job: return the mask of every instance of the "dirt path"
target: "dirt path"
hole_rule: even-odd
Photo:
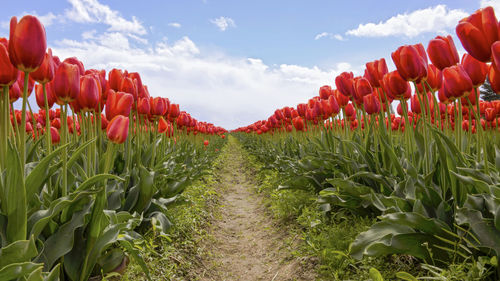
[[[253,172],[245,164],[246,160],[242,153],[242,149],[235,139],[230,139],[223,152],[223,164],[219,174],[221,181],[221,208],[219,218],[213,222],[210,230],[213,240],[205,243],[211,255],[202,260],[206,270],[200,274],[200,280],[267,280],[271,281],[286,280],[314,280],[311,274],[312,270],[304,270],[300,262],[293,258],[288,247],[286,231],[281,231],[267,212],[262,203],[262,197],[254,192],[257,187]]]

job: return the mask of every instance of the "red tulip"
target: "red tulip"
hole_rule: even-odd
[[[9,87],[9,99],[10,103],[14,103],[16,101],[22,96],[22,92],[17,81]]]
[[[80,93],[77,99],[78,104],[83,111],[93,111],[98,109],[100,100],[100,93],[101,91],[98,83],[99,83],[93,75],[86,75],[81,77],[80,82]]]
[[[50,131],[51,139],[52,144],[58,144],[60,141],[60,135],[58,129],[54,127],[50,127]]]
[[[488,67],[486,63],[479,61],[470,55],[468,54],[464,54],[462,58],[462,62],[461,63],[470,78],[472,82],[474,87],[477,87],[483,84],[484,84],[488,71]]]
[[[355,79],[355,87],[356,99],[361,99],[365,96],[371,94],[373,91],[373,89],[370,83],[366,78],[362,77]]]
[[[134,101],[133,96],[127,93],[120,92],[116,92],[110,89],[108,92],[108,98],[106,104],[106,119],[110,120],[119,115],[125,116],[129,116]]]
[[[203,144],[205,147],[209,145],[209,141],[208,140],[204,140]]]
[[[299,116],[304,117],[305,117],[305,116],[307,109],[307,104],[302,103],[297,105],[297,112]]]
[[[53,88],[56,99],[57,104],[62,105],[66,104],[71,102],[77,98],[80,92],[80,77],[78,67],[74,65],[64,62],[59,65],[57,69],[54,77]]]
[[[38,83],[35,87],[35,92],[37,105],[41,108],[45,108],[45,97],[43,91],[43,85],[39,84]],[[56,100],[52,90],[52,84],[50,83],[45,84],[46,89],[48,105],[48,109],[52,107]]]
[[[18,77],[19,73],[18,69],[14,67],[10,61],[9,56],[9,54],[7,48],[2,44],[0,44],[0,86],[9,86],[16,82],[16,81]]]
[[[351,72],[343,72],[335,78],[335,83],[338,90],[344,95],[348,97],[350,97],[354,95],[354,90],[355,92],[353,81],[353,73]]]
[[[392,71],[383,76],[382,82],[383,88],[387,95],[387,96],[398,100],[409,99],[411,95],[411,88],[408,82],[401,77],[398,71]]]
[[[12,17],[10,23],[9,52],[10,61],[15,67],[24,72],[33,72],[42,64],[47,47],[45,29],[39,20],[35,17],[30,15],[25,15],[18,23],[16,17]]]
[[[442,70],[447,67],[457,64],[459,61],[459,56],[452,38],[449,34],[447,37],[442,36],[438,36],[434,39],[430,40],[427,48],[427,52],[431,61],[438,69]]]
[[[485,118],[488,122],[492,122],[496,118],[497,112],[495,108],[486,108],[485,111]]]
[[[335,116],[336,115],[340,112],[340,108],[336,98],[333,95],[328,98],[329,105],[332,111],[331,115]]]
[[[365,77],[370,83],[373,87],[378,88],[382,86],[381,82],[383,77],[388,71],[387,65],[385,60],[386,59],[382,58],[379,60],[374,60],[376,61],[366,63]]]
[[[136,86],[132,80],[132,79],[128,77],[124,77],[122,80],[120,87],[120,91],[123,92],[131,94],[134,98],[135,101],[137,98],[137,90]]]
[[[453,99],[467,96],[472,91],[473,85],[471,80],[464,68],[461,64],[460,64],[447,68],[443,70],[443,86],[447,90],[444,92],[449,94],[448,98]]]
[[[139,98],[137,108],[138,106],[137,110],[140,115],[149,115],[150,113],[150,98],[148,97],[144,97],[146,98]]]
[[[177,104],[172,104],[174,103],[170,104],[169,114],[169,118],[175,119],[176,118],[180,115],[179,105]]]
[[[352,103],[349,103],[345,108],[345,110],[344,108],[347,117],[350,117],[350,119],[356,119],[356,112],[354,107]]]
[[[436,91],[440,89],[442,84],[443,77],[442,76],[442,71],[432,64],[431,63],[428,67],[428,75],[427,80],[428,86],[430,86],[432,91]]]
[[[376,114],[380,112],[381,106],[378,98],[376,94],[370,94],[363,97],[363,102],[366,113],[370,115],[372,114]]]
[[[150,98],[150,106],[151,104],[150,110],[150,114],[157,117],[159,116],[163,116],[167,110],[167,106],[165,101],[163,98],[159,97],[154,97],[156,98]]]
[[[52,50],[49,48],[47,53],[45,54],[44,59],[42,63],[38,69],[30,74],[30,78],[31,77],[36,81],[41,84],[45,84],[51,81],[54,77],[55,71],[55,67],[52,56]]]
[[[121,115],[116,115],[109,123],[107,127],[107,133],[108,139],[114,143],[119,144],[120,144],[124,143],[128,135],[129,125],[129,118],[125,116]]]
[[[164,133],[166,132],[168,128],[168,124],[163,117],[160,117],[158,125],[158,132],[160,133]]]
[[[66,63],[71,64],[77,66],[78,70],[80,76],[83,76],[85,73],[85,69],[83,63],[75,57],[69,57],[64,60],[63,63]]]
[[[349,97],[345,96],[346,95],[341,94],[341,92],[335,89],[334,91],[333,89],[333,94],[338,103],[338,105],[342,108],[344,108],[349,102]]]
[[[499,39],[498,21],[496,19],[494,11],[492,7],[485,7],[487,8],[480,9],[468,17],[461,20],[456,28],[456,32],[463,46],[468,53],[479,61],[488,62],[491,60],[491,45]]]
[[[500,71],[494,65],[494,63],[491,63],[493,64],[489,67],[488,78],[489,82],[490,80],[490,84],[492,89],[495,93],[500,94]]]
[[[401,77],[407,81],[419,81],[427,77],[427,69],[428,65],[425,50],[422,44],[415,45],[407,45],[399,47],[396,51],[391,54],[391,56]]]
[[[304,122],[302,118],[300,117],[295,117],[292,121],[293,125],[297,131],[302,131],[304,128]]]
[[[112,69],[108,74],[108,79],[109,87],[114,90],[116,91],[120,91],[123,78],[123,74],[122,70],[116,69]]]
[[[332,91],[331,87],[327,85],[323,85],[325,86],[320,87],[319,92],[319,96],[324,100],[329,99],[327,98],[331,95]]]

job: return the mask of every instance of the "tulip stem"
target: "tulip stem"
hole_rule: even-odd
[[[11,103],[10,109],[12,112],[14,126],[13,130],[16,132],[14,132],[15,136],[16,147],[20,148],[20,138],[19,125],[17,121],[17,116],[16,116],[13,103]]]
[[[67,162],[68,153],[67,151],[67,147],[66,145],[63,149],[62,162],[63,162],[62,177],[61,195],[63,197],[67,195]],[[67,131],[68,133],[67,116],[67,104],[61,106],[61,117],[63,132],[62,131],[61,142],[64,146],[67,142],[68,138]]]
[[[6,167],[8,146],[10,120],[9,111],[9,97],[8,86],[3,86],[3,91],[0,110],[1,110],[1,122],[2,130],[1,147],[0,172]]]
[[[24,72],[25,76],[24,77],[23,94],[22,105],[21,128],[19,132],[20,134],[20,141],[21,161],[21,165],[22,165],[21,169],[22,173],[21,174],[24,180],[25,175],[26,153],[25,147],[26,141],[26,115],[27,97],[29,77],[29,73],[28,72]]]
[[[48,97],[46,89],[46,83],[42,84],[43,91],[45,104],[44,106],[45,110],[45,117],[46,133],[45,131],[47,146],[47,154],[48,156],[51,152],[51,132],[50,128],[51,128],[49,112],[48,99]]]

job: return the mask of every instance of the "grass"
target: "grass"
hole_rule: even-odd
[[[217,214],[219,193],[217,193],[218,181],[215,170],[218,169],[221,161],[219,156],[215,161],[212,169],[208,175],[197,181],[187,188],[182,195],[189,203],[175,206],[169,210],[169,218],[173,225],[171,232],[166,235],[158,235],[152,230],[145,235],[146,241],[142,246],[141,253],[145,259],[153,280],[197,280],[196,273],[203,268],[202,260],[202,256],[211,254],[199,247],[201,241],[212,239],[207,232],[209,224],[213,217]],[[132,261],[127,271],[122,280],[127,281],[147,280],[139,265]]]

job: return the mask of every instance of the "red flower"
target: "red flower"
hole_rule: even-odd
[[[436,91],[440,89],[442,84],[442,71],[432,64],[431,63],[428,67],[428,73],[427,82],[431,88],[432,91]]]
[[[179,106],[180,105],[171,103],[170,105],[169,114],[169,118],[173,118],[171,120],[176,118],[180,115],[180,111]]]
[[[378,98],[376,94],[370,94],[363,97],[363,102],[366,113],[372,115],[370,114],[375,114],[380,112],[381,106]]]
[[[299,116],[304,117],[305,117],[305,116],[307,109],[307,104],[302,103],[297,105],[297,112]]]
[[[24,72],[33,72],[42,64],[47,47],[45,29],[39,20],[35,17],[30,15],[25,15],[18,23],[16,17],[12,17],[10,23],[9,52],[10,62],[19,69]]]
[[[292,121],[293,125],[297,131],[303,131],[304,127],[304,122],[302,118],[300,117],[295,117]]]
[[[56,97],[56,101],[59,105],[63,105],[71,102],[77,98],[80,92],[80,77],[78,67],[68,63],[64,62],[59,65],[56,71],[53,84],[54,93]]]
[[[137,98],[137,90],[136,86],[132,80],[132,79],[128,77],[124,77],[122,80],[120,87],[120,91],[123,92],[131,94],[134,98],[135,101]]]
[[[108,74],[108,81],[109,87],[115,91],[120,91],[123,78],[123,74],[122,70],[116,69],[112,69]]]
[[[167,109],[167,105],[164,99],[160,97],[156,97],[154,98],[150,98],[150,115],[158,117],[158,116],[162,116],[166,113]]]
[[[388,70],[386,62],[384,58],[379,59],[381,60],[374,60],[376,61],[366,63],[366,68],[364,77],[368,80],[373,87],[378,88],[382,86],[382,79],[385,74],[388,73]]]
[[[80,78],[80,93],[77,99],[80,108],[84,111],[91,111],[98,110],[100,99],[100,95],[101,91],[99,85],[99,83],[93,75],[86,75]]]
[[[149,97],[145,97],[143,98],[139,98],[137,108],[138,106],[137,110],[140,115],[148,115],[150,112],[150,99]]]
[[[389,98],[400,100],[409,99],[411,95],[411,89],[409,83],[401,77],[398,71],[393,71],[384,75],[382,82],[383,88]]]
[[[339,106],[342,108],[344,108],[349,102],[349,97],[348,97],[344,95],[339,91],[337,90],[333,90],[333,94],[337,101]]]
[[[464,54],[462,58],[462,62],[461,63],[471,80],[474,87],[477,87],[481,85],[485,82],[486,76],[488,73],[488,68],[487,64],[480,61],[468,54]]]
[[[446,89],[445,94],[448,93],[448,98],[453,99],[467,96],[472,91],[473,85],[471,80],[464,68],[461,64],[460,64],[447,68],[443,70],[443,87]]]
[[[494,65],[494,63],[491,63],[493,64],[489,67],[488,78],[489,82],[490,80],[490,84],[492,89],[495,93],[500,94],[500,71]]]
[[[83,76],[85,73],[85,69],[83,63],[75,57],[69,57],[64,60],[63,63],[66,63],[71,64],[77,66],[79,74],[79,76]]]
[[[438,36],[434,39],[430,40],[427,48],[427,52],[431,61],[438,69],[442,70],[447,67],[457,64],[459,62],[459,58],[458,54],[452,38],[449,34],[447,37],[442,36]]]
[[[350,97],[354,95],[354,90],[355,92],[353,81],[353,73],[351,72],[343,72],[335,78],[335,83],[338,90],[344,95],[348,97]]]
[[[120,92],[116,92],[111,89],[108,93],[108,98],[106,104],[106,119],[110,120],[119,115],[128,116],[130,115],[131,108],[134,101],[133,96],[127,93]]]
[[[330,86],[326,85],[325,85],[321,87],[320,86],[319,92],[319,96],[324,100],[328,99],[328,98],[331,94],[332,90]]]
[[[35,87],[35,92],[37,105],[41,108],[45,108],[45,97],[43,91],[43,85],[39,84],[38,83]],[[48,109],[52,107],[56,100],[52,89],[52,83],[48,83],[46,84],[45,84],[47,96],[48,105]]]
[[[6,47],[2,44],[0,42],[0,86],[9,86],[16,82],[16,81],[18,77],[19,73],[18,69],[14,67],[10,61],[9,54]]]
[[[51,140],[52,144],[58,144],[60,141],[60,136],[59,132],[57,128],[51,126],[50,129]]]
[[[205,147],[209,145],[209,141],[208,140],[204,140],[203,144]]]
[[[356,98],[354,99],[361,99],[365,96],[371,94],[373,91],[373,89],[370,83],[366,78],[362,77],[355,79],[355,91],[356,95],[355,96]]]
[[[457,35],[466,51],[472,56],[478,60],[484,62],[489,62],[491,59],[491,45],[499,39],[498,22],[496,18],[492,7],[485,7],[487,8],[480,9],[468,17],[461,20],[456,28]]]
[[[53,60],[52,54],[52,50],[49,48],[47,53],[45,54],[44,59],[42,63],[38,69],[30,74],[30,78],[31,77],[36,81],[41,84],[45,84],[49,82],[54,78],[55,70],[55,66]]]
[[[418,44],[414,45],[407,45],[399,47],[396,51],[391,54],[391,56],[401,77],[407,81],[419,81],[427,77],[427,69],[428,65],[425,50],[422,44]]]
[[[107,135],[109,140],[117,144],[121,144],[124,143],[128,135],[129,125],[129,118],[125,116],[121,115],[117,115],[110,121],[107,127]]]

